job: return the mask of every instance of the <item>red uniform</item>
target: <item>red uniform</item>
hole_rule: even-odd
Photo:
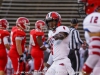
[[[32,46],[31,54],[34,59],[34,70],[42,71],[43,67],[43,61],[44,57],[43,50],[41,50],[37,42],[36,36],[37,37],[38,36],[42,36],[42,41],[46,40],[45,39],[44,36],[44,32],[42,32],[34,29],[30,31],[30,35],[33,43],[31,44]]]
[[[0,70],[3,70],[3,72],[5,68],[7,63],[7,55],[6,50],[3,39],[5,38],[3,37],[6,37],[10,35],[8,31],[4,30],[0,30]]]
[[[17,28],[18,27],[13,27],[11,33],[11,47],[9,52],[9,56],[12,62],[13,67],[15,72],[19,72],[23,70],[23,68],[22,64],[18,62],[19,56],[18,52],[17,51],[16,45],[16,41],[15,41],[18,36],[21,40],[21,44],[22,50],[23,53],[25,49],[23,48],[25,47],[26,35],[24,31]]]

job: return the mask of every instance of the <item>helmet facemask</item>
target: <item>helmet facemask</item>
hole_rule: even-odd
[[[47,14],[45,19],[46,23],[47,26],[49,30],[51,30],[55,31],[56,28],[61,25],[61,18],[60,14],[54,11],[50,12]]]
[[[8,30],[9,28],[9,23],[7,24],[5,29]]]
[[[87,2],[86,4],[87,0],[78,0],[78,13],[81,18],[84,18],[86,16],[86,12],[85,12],[87,4]]]
[[[44,26],[41,26],[41,30],[44,32],[47,32],[47,28],[45,24]]]
[[[84,10],[86,15],[90,14],[94,12],[98,12],[98,8],[100,5],[100,0],[78,0],[79,5],[78,3],[79,10],[78,11],[80,16],[82,17],[84,17],[80,15],[82,15],[81,10],[82,12],[84,8]],[[85,4],[84,5],[84,6],[80,11],[80,6],[81,8],[80,4],[83,5],[81,3]]]
[[[55,19],[50,19],[52,20],[47,20],[46,23],[48,27],[49,30],[53,30],[53,31],[57,28],[58,20],[58,19],[53,20]]]
[[[37,20],[35,24],[35,29],[39,29],[38,30],[43,32],[47,32],[47,29],[45,21],[41,20]]]
[[[29,27],[30,23],[26,23],[24,24],[25,26],[25,31],[29,31],[30,29],[30,25]]]

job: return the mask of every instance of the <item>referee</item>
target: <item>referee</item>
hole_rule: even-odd
[[[83,42],[80,38],[80,35],[78,30],[77,30],[79,23],[78,25],[78,21],[76,18],[74,19],[71,20],[70,35],[70,38],[71,36],[69,45],[70,51],[68,56],[71,62],[72,66],[72,68],[73,68],[75,72],[79,72],[80,62],[80,57],[79,50]],[[75,75],[80,75],[78,73]]]

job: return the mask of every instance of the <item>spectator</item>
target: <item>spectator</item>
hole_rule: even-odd
[[[85,40],[84,43],[83,43],[81,48],[80,49],[80,71],[84,63],[84,59],[86,59],[85,52],[87,52],[87,44]]]

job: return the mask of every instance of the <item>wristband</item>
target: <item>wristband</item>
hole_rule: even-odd
[[[43,45],[39,48],[42,48],[46,46]]]

